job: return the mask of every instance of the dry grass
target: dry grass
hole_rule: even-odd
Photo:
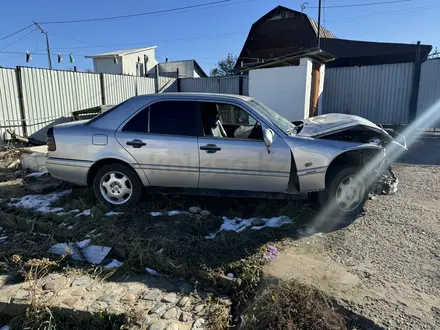
[[[343,330],[347,329],[343,316],[337,313],[328,303],[323,295],[313,288],[304,284],[293,280],[289,281],[284,281],[268,287],[256,297],[255,302],[248,307],[245,313],[244,323],[242,329],[247,330],[267,329],[270,330]]]

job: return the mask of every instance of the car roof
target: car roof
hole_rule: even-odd
[[[213,93],[204,93],[182,92],[162,92],[164,93],[148,94],[136,96],[132,98],[142,98],[147,100],[154,99],[159,99],[164,98],[168,99],[173,98],[194,98],[194,97],[202,99],[214,98],[227,99],[232,99],[230,98],[239,99],[245,101],[252,99],[250,97],[242,95],[229,94]]]

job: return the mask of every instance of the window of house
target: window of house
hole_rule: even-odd
[[[204,135],[220,138],[253,139],[263,140],[263,138],[261,125],[243,109],[237,106],[232,104],[208,102],[201,102],[200,107],[202,118]]]
[[[142,110],[138,113],[123,127],[122,131],[128,132],[147,133],[148,133],[148,108]]]
[[[150,133],[173,135],[196,136],[203,136],[203,131],[201,123],[200,114],[197,104],[191,101],[164,101],[155,103],[150,106]]]

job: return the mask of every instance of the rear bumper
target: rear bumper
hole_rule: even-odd
[[[46,166],[51,176],[57,179],[68,182],[83,186],[87,186],[87,178],[88,172],[93,163],[92,161],[76,160],[69,159],[48,157],[46,161]]]

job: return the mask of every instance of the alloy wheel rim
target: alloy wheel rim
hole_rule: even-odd
[[[350,175],[341,180],[336,191],[336,203],[339,209],[345,212],[350,212],[354,210],[359,207],[362,202],[365,191],[365,186],[363,180],[359,176],[355,175]]]
[[[111,171],[102,176],[100,183],[100,191],[105,200],[112,204],[117,205],[123,204],[127,202],[131,197],[133,193],[133,189],[131,181],[126,175],[120,172],[116,171]]]

